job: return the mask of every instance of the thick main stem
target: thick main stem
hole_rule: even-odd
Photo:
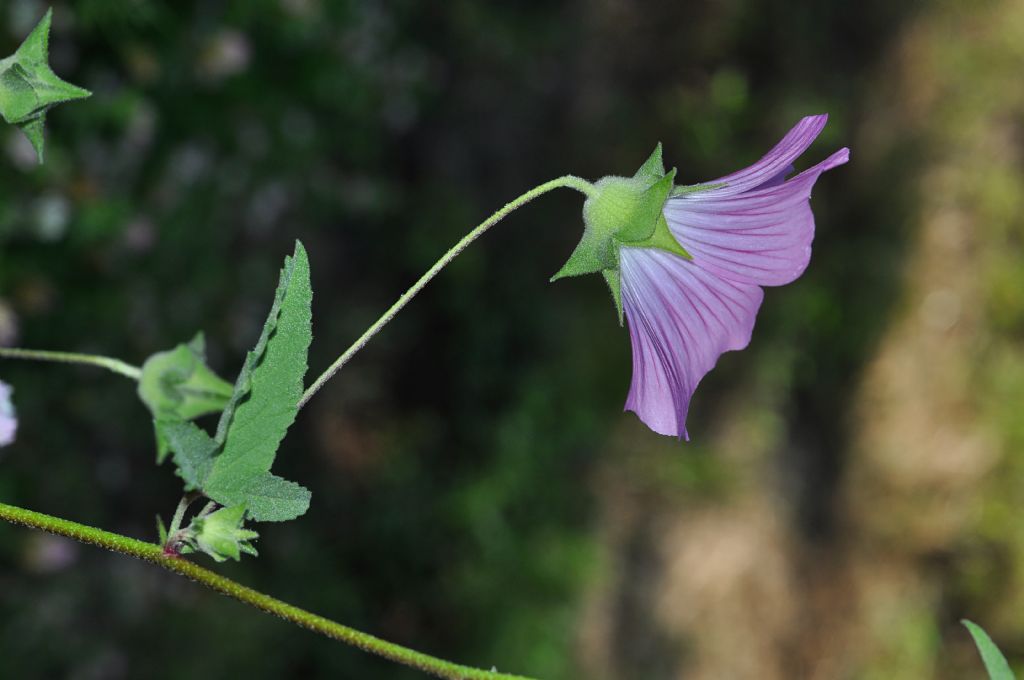
[[[101,356],[77,353],[35,350],[16,348],[0,348],[0,358],[9,358],[64,363],[72,363],[96,366],[104,368],[137,381],[141,378],[141,372],[139,368],[117,359]]]
[[[504,206],[471,231],[448,251],[422,276],[325,371],[309,386],[298,403],[300,410],[320,388],[331,378],[389,322],[393,319],[402,308],[416,295],[449,263],[487,230],[515,210],[543,194],[557,188],[571,188],[590,196],[596,191],[592,184],[576,176],[566,175],[540,185],[518,197]]]
[[[205,586],[242,602],[306,628],[396,662],[438,677],[453,680],[530,680],[523,677],[478,669],[448,662],[380,639],[291,605],[219,575],[182,558],[165,555],[161,546],[18,507],[0,503],[0,519],[49,532],[151,562],[171,571],[187,577]]]

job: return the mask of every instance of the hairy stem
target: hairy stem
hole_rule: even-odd
[[[171,521],[170,527],[167,531],[167,537],[163,547],[164,553],[167,557],[179,554],[179,546],[182,540],[182,525],[187,509],[200,495],[198,492],[188,492],[182,497],[177,506]]]
[[[170,527],[168,530],[169,535],[175,534],[180,529],[186,510],[193,501],[195,496],[191,494],[185,494],[179,502],[172,518]]]
[[[331,378],[389,322],[393,319],[402,308],[416,295],[448,264],[474,241],[509,214],[538,197],[556,188],[571,188],[592,197],[596,190],[592,184],[576,176],[566,175],[540,185],[521,195],[504,206],[471,231],[448,251],[422,276],[376,321],[317,378],[304,393],[297,406],[301,409],[320,388]]]
[[[18,507],[0,503],[0,519],[49,532],[147,561],[189,578],[207,587],[261,610],[334,639],[437,677],[453,680],[530,680],[527,678],[459,665],[388,642],[304,610],[228,579],[180,557],[166,555],[161,546]]]
[[[21,349],[17,348],[0,348],[0,358],[9,358],[64,363],[72,363],[96,366],[104,368],[137,381],[141,378],[141,369],[114,358],[86,354],[63,352]]]

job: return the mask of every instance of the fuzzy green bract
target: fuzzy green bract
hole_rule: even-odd
[[[585,227],[582,239],[561,269],[552,277],[552,281],[567,277],[601,272],[612,294],[621,324],[623,315],[621,296],[619,250],[624,246],[662,249],[690,260],[690,256],[671,233],[662,211],[666,201],[673,193],[676,170],[665,171],[662,158],[662,148],[659,143],[651,155],[632,177],[609,176],[598,180],[594,186],[597,193],[587,198],[583,211]]]
[[[212,437],[193,423],[184,421],[158,423],[158,429],[168,442],[176,465],[188,489],[198,490],[221,505],[230,507],[244,505],[249,518],[256,521],[284,521],[300,516],[308,509],[310,493],[306,488],[269,473],[279,446],[297,413],[307,366],[308,349],[311,343],[311,292],[308,258],[301,244],[297,242],[294,256],[286,258],[272,307],[255,348],[249,352],[220,420],[216,436]]]
[[[233,393],[232,385],[215,374],[206,364],[204,339],[201,333],[187,344],[182,344],[169,351],[153,354],[142,366],[138,389],[139,396],[157,420],[192,420],[203,415],[223,411]]]
[[[190,542],[194,543],[194,548],[209,555],[218,562],[222,562],[229,558],[238,561],[242,552],[255,556],[257,552],[250,542],[258,538],[257,532],[244,529],[243,526],[246,510],[243,503],[235,506],[222,508],[208,515],[195,518],[191,525],[192,535]]]
[[[53,10],[49,10],[14,54],[0,61],[0,113],[6,122],[17,125],[27,137],[35,149],[39,163],[43,163],[44,149],[44,124],[48,110],[59,103],[85,98],[91,95],[89,91],[61,80],[51,69],[48,63],[48,40]]]
[[[157,464],[162,463],[170,449],[166,434],[166,425],[193,420],[201,416],[223,411],[233,393],[233,386],[216,375],[206,364],[204,338],[200,332],[187,344],[181,344],[171,350],[154,354],[142,366],[138,389],[139,396],[152,414],[156,428],[157,450]]]
[[[981,656],[990,680],[1015,680],[1015,676],[1011,670],[1004,656],[985,631],[975,623],[965,619],[961,622],[968,630],[972,636]]]

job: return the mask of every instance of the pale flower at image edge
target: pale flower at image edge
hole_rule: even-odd
[[[14,442],[17,429],[17,421],[14,407],[11,398],[13,391],[10,385],[0,381],[0,446],[6,446]]]

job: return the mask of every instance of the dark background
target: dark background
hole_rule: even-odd
[[[1024,658],[1024,542],[1017,517],[1024,500],[1024,196],[1024,4],[1021,0],[598,2],[84,1],[55,3],[50,62],[60,77],[94,91],[93,98],[54,109],[47,124],[47,163],[39,168],[16,128],[0,129],[0,344],[107,354],[135,363],[205,330],[213,366],[230,379],[260,331],[283,257],[300,238],[310,251],[315,295],[312,376],[330,362],[453,242],[513,196],[558,175],[630,174],[660,139],[683,184],[709,180],[755,161],[803,115],[828,111],[831,121],[800,167],[849,145],[852,163],[821,177],[812,200],[818,226],[814,258],[802,280],[767,295],[749,350],[726,355],[696,393],[687,444],[658,436],[621,411],[629,380],[629,345],[598,276],[547,284],[581,234],[579,195],[557,192],[516,213],[461,256],[308,405],[286,441],[274,470],[314,491],[310,512],[295,523],[260,526],[260,558],[216,567],[224,574],[357,628],[456,661],[544,678],[981,678],[981,666],[958,620],[966,615],[987,627],[1011,658]],[[0,527],[0,670],[5,678],[309,677],[414,678],[416,674],[268,617],[142,563],[5,524]],[[92,369],[4,361],[0,377],[13,385],[21,422],[17,444],[0,451],[0,499],[15,504],[155,541],[154,515],[170,516],[181,490],[169,467],[155,467],[148,415],[123,377]],[[46,10],[43,2],[0,2],[0,53],[10,54]]]

